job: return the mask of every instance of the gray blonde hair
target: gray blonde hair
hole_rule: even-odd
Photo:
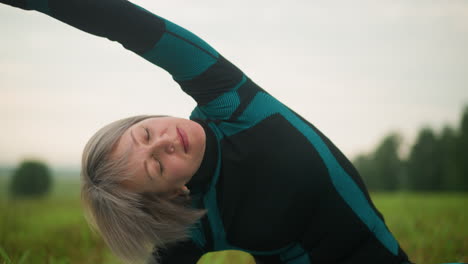
[[[152,258],[151,253],[155,255],[152,263],[158,263],[157,256],[158,249],[163,248],[172,243],[188,239],[189,228],[204,214],[203,210],[192,209],[188,205],[188,199],[179,198],[168,200],[151,193],[135,193],[123,188],[121,182],[132,178],[131,172],[127,165],[127,155],[112,159],[110,155],[123,133],[131,126],[145,119],[158,116],[148,116],[144,115],[127,118],[116,121],[107,125],[94,134],[85,146],[82,157],[81,182],[81,199],[86,212],[86,218],[94,230],[98,231],[114,254],[127,263],[140,263]]]

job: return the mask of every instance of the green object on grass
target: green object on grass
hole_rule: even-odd
[[[222,251],[210,252],[203,255],[196,264],[256,264],[254,257],[249,253],[237,250],[224,250]]]

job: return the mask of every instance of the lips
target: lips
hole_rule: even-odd
[[[177,130],[178,134],[181,139],[182,144],[183,144],[185,154],[186,153],[188,153],[189,147],[189,143],[187,135],[184,130],[183,130],[179,128],[177,128]]]

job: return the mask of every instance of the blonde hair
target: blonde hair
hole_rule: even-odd
[[[124,132],[133,125],[145,119],[159,116],[148,116],[144,115],[127,118],[116,121],[107,125],[94,134],[85,146],[82,157],[82,164],[81,177],[82,181],[81,192],[81,198],[85,209],[88,222],[95,230],[99,232],[113,253],[127,263],[141,263],[151,258],[151,253],[155,255],[154,263],[158,263],[157,256],[158,249],[165,247],[169,244],[188,239],[189,227],[195,223],[205,212],[188,207],[188,199],[176,199],[168,200],[151,193],[135,193],[123,188],[121,181],[132,179],[131,170],[127,166],[127,155],[111,160],[110,154]]]

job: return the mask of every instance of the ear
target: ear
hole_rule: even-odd
[[[175,190],[169,195],[169,199],[172,199],[181,196],[188,196],[190,194],[190,190],[185,186],[182,187]]]

